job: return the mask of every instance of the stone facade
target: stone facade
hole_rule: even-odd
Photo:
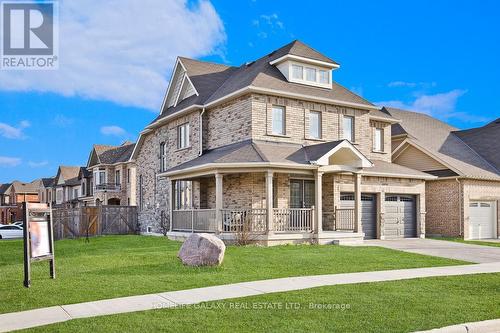
[[[369,158],[390,162],[391,141],[390,123],[370,121],[368,111],[337,106],[258,94],[249,94],[212,108],[207,108],[202,117],[203,149],[212,149],[248,139],[305,144],[314,144],[342,139],[343,135],[341,123],[343,115],[355,116],[355,146]],[[197,157],[199,153],[200,109],[187,114],[173,119],[143,136],[135,162],[137,166],[137,184],[142,188],[137,190],[137,203],[139,207],[139,219],[143,232],[148,226],[159,233],[161,216],[169,215],[171,184],[167,179],[157,176],[160,172],[160,142],[167,142],[167,169],[171,168]],[[265,172],[246,173],[223,175],[223,208],[239,209],[266,208]],[[424,182],[405,179],[394,179],[370,177],[363,177],[363,191],[417,194],[423,201]],[[193,208],[215,209],[215,177],[193,178]],[[333,175],[325,174],[323,180],[323,212],[332,212],[339,195],[333,195],[333,191],[353,191],[352,178],[339,178],[333,187]],[[275,173],[273,178],[277,208],[289,208],[290,196],[290,181],[295,175],[288,173]],[[278,136],[271,134],[271,111],[273,105],[286,106],[286,136]],[[321,112],[321,140],[308,138],[309,128],[309,114],[311,110]],[[190,147],[181,150],[177,150],[177,127],[185,122],[190,124]],[[373,137],[375,128],[384,128],[384,153],[373,152]],[[423,228],[425,218],[419,219],[420,228]],[[313,175],[303,176],[313,181]]]

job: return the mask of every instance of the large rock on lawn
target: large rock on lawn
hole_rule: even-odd
[[[223,260],[226,247],[222,240],[211,234],[199,233],[192,233],[182,245],[178,255],[184,265],[193,266],[213,266],[220,265]]]

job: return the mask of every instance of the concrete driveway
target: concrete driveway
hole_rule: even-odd
[[[487,246],[467,244],[449,241],[426,239],[400,239],[398,240],[365,240],[363,245],[378,246],[402,251],[421,254],[460,260],[477,263],[481,263],[500,262],[500,247]]]

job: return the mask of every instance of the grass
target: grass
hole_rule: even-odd
[[[220,302],[211,302],[185,308],[156,310],[76,320],[37,328],[31,331],[38,332],[128,332],[132,331],[155,332],[190,332],[196,330],[208,332],[405,332],[430,329],[466,322],[500,318],[500,274],[482,274],[480,275],[430,278],[363,284],[331,286],[284,293],[263,295]],[[330,304],[330,309],[326,308],[320,309],[309,304]]]
[[[317,246],[312,245],[265,247],[228,247],[223,265],[219,267],[192,268],[183,266],[176,256],[181,243],[157,237],[135,236],[110,236],[93,238],[88,244],[83,240],[64,240],[56,242],[56,269],[57,277],[54,281],[49,278],[47,261],[32,264],[32,287],[28,289],[23,287],[23,274],[22,241],[0,241],[0,313],[11,312],[49,306],[75,303],[109,298],[176,290],[246,281],[294,276],[394,269],[452,265],[465,263],[460,261],[401,252],[382,248],[369,247]]]
[[[496,247],[500,247],[500,242],[493,242],[474,240],[465,240],[461,238],[451,237],[435,237],[432,239],[440,240],[451,241],[456,242],[469,244],[480,245]]]

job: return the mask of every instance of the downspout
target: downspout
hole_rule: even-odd
[[[455,182],[456,181],[458,186],[459,200],[458,199],[459,207],[459,236],[463,236],[462,225],[462,197],[461,184],[458,178],[455,178]]]
[[[203,107],[201,114],[200,112],[199,120],[200,124],[199,137],[199,154],[197,155],[201,156],[203,153],[203,115],[205,112],[205,107]]]

